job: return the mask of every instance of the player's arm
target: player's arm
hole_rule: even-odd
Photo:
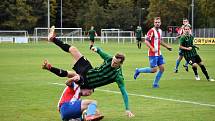
[[[122,95],[125,107],[126,111],[125,111],[127,116],[130,117],[134,117],[134,114],[130,111],[129,104],[129,100],[128,96],[124,83],[124,79],[121,72],[120,71],[120,75],[116,78],[116,82],[117,82],[119,88]]]
[[[107,59],[111,58],[111,56],[103,51],[101,48],[97,47],[92,47],[92,49],[91,50],[98,53],[102,59],[107,60]]]
[[[197,48],[199,51],[199,46],[194,45],[191,47]]]
[[[155,52],[155,50],[151,45],[150,40],[151,39],[147,36],[145,40],[146,46],[154,52]]]
[[[163,38],[161,41],[161,45],[168,49],[170,51],[172,51],[172,47],[167,44],[163,41]]]

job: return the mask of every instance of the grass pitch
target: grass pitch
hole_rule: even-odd
[[[178,55],[178,45],[172,45],[174,49],[171,53],[164,48],[162,48],[162,53],[166,61],[164,74],[160,81],[160,89],[153,89],[152,84],[155,74],[141,74],[136,81],[133,78],[134,71],[136,67],[148,67],[149,65],[146,47],[144,43],[142,49],[137,49],[136,44],[127,43],[123,44],[120,44],[112,42],[105,44],[101,44],[97,41],[96,45],[102,47],[104,51],[114,55],[117,52],[122,52],[126,54],[126,59],[123,67],[123,71],[125,79],[125,83],[129,94],[129,99],[131,111],[135,114],[134,118],[130,119],[125,116],[124,104],[121,95],[117,86],[115,83],[102,87],[98,88],[93,95],[86,98],[98,100],[98,106],[105,116],[104,121],[211,121],[215,120],[215,82],[207,82],[199,67],[198,70],[201,80],[197,82],[194,78],[194,75],[190,66],[189,67],[189,72],[185,71],[182,66],[185,62],[184,59],[181,63],[179,69],[179,73],[173,73],[176,59]],[[36,44],[31,43],[27,44],[20,44],[0,43],[0,50],[0,118],[1,121],[60,121],[60,116],[57,110],[57,103],[62,92],[65,86],[63,85],[66,79],[67,78],[60,78],[46,71],[41,69],[41,65],[44,59],[48,59],[54,66],[70,70],[72,65],[72,57],[58,48],[58,47],[51,43],[44,42],[40,42]],[[200,55],[210,75],[215,78],[214,61],[215,63],[215,45],[201,45],[198,52]],[[98,66],[102,63],[102,59],[95,53],[89,51],[88,42],[83,43],[75,42],[74,45],[78,47],[83,54],[90,60],[93,66]]]

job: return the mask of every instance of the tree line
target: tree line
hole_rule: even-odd
[[[160,16],[162,20],[162,27],[165,31],[168,26],[181,26],[183,18],[187,18],[191,21],[191,4],[192,0],[62,0],[62,21],[63,27],[80,27],[85,30],[89,30],[90,26],[94,26],[98,30],[102,28],[119,28],[123,30],[134,30],[138,25],[142,26],[143,30],[147,30],[149,28],[153,25],[153,18],[156,16]],[[0,9],[0,30],[28,30],[32,31],[36,27],[47,27],[48,23],[47,19],[48,15],[48,0],[1,0]],[[215,4],[215,0],[195,0],[194,8],[194,28],[204,28],[202,27],[210,28],[215,27],[215,10],[214,8]],[[50,24],[60,28],[61,5],[61,0],[50,0]]]

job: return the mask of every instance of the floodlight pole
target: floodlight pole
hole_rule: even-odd
[[[46,27],[50,28],[50,0],[48,0],[48,21],[47,19],[48,26]]]
[[[192,0],[192,5],[191,3],[192,11],[192,27],[191,25],[192,29],[192,34],[194,34],[194,0]]]
[[[145,10],[145,8],[140,8],[140,12],[139,19],[139,26],[141,26],[141,22],[142,14],[142,10]]]
[[[61,37],[62,35],[62,27],[63,29],[62,20],[62,0],[61,1]]]

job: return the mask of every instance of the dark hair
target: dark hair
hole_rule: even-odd
[[[116,59],[120,59],[121,60],[120,63],[123,63],[125,59],[125,55],[121,53],[117,53],[115,56]]]
[[[160,20],[162,18],[158,17],[155,17],[154,20]]]

